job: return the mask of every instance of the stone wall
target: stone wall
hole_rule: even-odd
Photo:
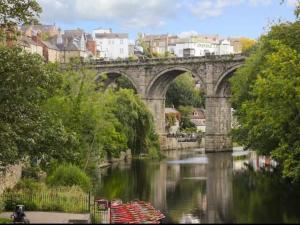
[[[176,138],[173,138],[161,137],[160,143],[161,145],[161,150],[180,150],[196,148],[200,148],[204,147],[204,137],[201,143],[195,142],[178,142]]]
[[[13,188],[18,182],[21,178],[22,172],[22,166],[20,165],[14,165],[16,166],[11,166],[8,168],[7,168],[5,172],[0,172],[0,196],[4,191],[5,189],[9,188]]]

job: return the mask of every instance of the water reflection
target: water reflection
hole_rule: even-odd
[[[97,197],[104,197],[110,199],[120,198],[124,201],[130,201],[136,199],[149,201],[157,208],[166,214],[167,218],[164,222],[171,223],[221,223],[244,222],[272,222],[275,217],[277,222],[286,221],[299,221],[299,210],[292,209],[288,208],[278,207],[278,203],[285,205],[287,200],[292,196],[299,195],[299,190],[294,192],[290,190],[285,192],[287,195],[280,199],[284,202],[278,202],[277,196],[282,196],[282,187],[277,185],[276,180],[251,173],[245,163],[261,168],[259,163],[261,159],[249,152],[245,155],[245,153],[233,155],[231,153],[205,154],[198,150],[187,152],[174,151],[167,153],[168,158],[164,161],[160,162],[155,162],[144,160],[134,160],[131,162],[119,164],[99,172],[99,179],[95,189]],[[275,187],[280,190],[274,191],[268,190]],[[272,204],[272,206],[266,208],[267,204]],[[266,195],[269,202],[265,200]],[[277,215],[274,215],[274,210]]]

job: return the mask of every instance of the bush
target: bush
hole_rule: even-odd
[[[88,191],[91,187],[91,181],[89,177],[88,177],[86,173],[76,166],[72,165],[61,165],[55,170],[51,173],[47,179],[47,183],[48,185],[57,187],[60,186],[78,186],[82,188],[83,190]]]
[[[33,165],[35,166],[31,166],[25,167],[22,171],[22,178],[28,179],[27,178],[31,179],[40,180],[44,180],[42,179],[46,176],[43,174],[45,174],[39,166]]]
[[[89,196],[83,192],[82,188],[76,186],[70,187],[49,188],[44,184],[38,184],[38,183],[34,185],[43,187],[40,191],[29,190],[28,188],[22,188],[23,184],[19,184],[18,188],[4,192],[0,199],[3,205],[3,210],[7,211],[11,211],[15,210],[16,205],[20,204],[25,206],[25,210],[32,211],[54,211],[59,212],[80,213],[89,211],[88,204]],[[24,183],[23,181],[20,183]]]
[[[42,192],[43,192],[43,190],[47,189],[46,185],[43,183],[35,181],[37,180],[31,179],[23,179],[15,186],[14,191],[23,191],[31,193]]]

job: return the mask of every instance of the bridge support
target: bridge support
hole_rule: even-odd
[[[146,103],[153,116],[155,128],[156,128],[156,132],[161,136],[165,136],[166,135],[165,126],[165,98],[146,98],[148,99],[144,99],[144,100]]]
[[[206,99],[206,124],[205,147],[205,152],[217,152],[232,151],[233,149],[232,140],[229,134],[231,130],[231,104],[229,100],[230,98],[226,97],[208,96]]]

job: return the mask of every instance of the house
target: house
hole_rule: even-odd
[[[166,130],[168,133],[174,135],[179,132],[180,126],[180,120],[181,114],[174,108],[165,108]]]
[[[80,58],[81,60],[85,60],[90,57],[92,57],[93,53],[86,48],[89,47],[92,51],[92,43],[87,44],[87,39],[86,35],[84,31],[80,29],[76,29],[78,30],[67,30],[63,32],[65,33],[60,33],[56,36],[49,39],[49,43],[58,48],[60,53],[60,59],[59,61],[63,63],[68,63],[70,62],[72,58]]]
[[[177,42],[172,44],[168,46],[168,51],[174,54],[178,57],[187,57],[204,56],[208,54],[213,55],[223,55],[232,54],[234,53],[233,48],[233,46],[231,46],[229,41],[225,39],[218,42],[208,42],[200,41],[194,38],[182,38],[177,41]]]
[[[195,108],[192,113],[191,117],[189,118],[191,118],[191,122],[197,127],[197,131],[201,131],[201,132],[205,133],[206,129],[206,125],[205,121],[206,123],[205,116],[205,110],[200,108]]]
[[[51,63],[59,62],[61,61],[61,57],[60,50],[56,45],[54,45],[47,41],[41,41],[41,43],[43,47],[43,55],[47,63],[48,62],[53,62]]]
[[[43,57],[43,47],[42,45],[31,38],[26,36],[21,36],[21,37],[18,41],[17,45],[21,47],[24,50],[29,53],[33,54],[37,54]]]
[[[141,39],[146,46],[147,47],[153,52],[155,53],[162,54],[166,53],[168,50],[168,46],[173,44],[178,40],[178,36],[174,35],[165,34],[161,35],[150,35],[142,34],[141,37]]]
[[[93,40],[93,38],[91,34],[86,34],[86,50],[89,52],[96,58],[98,57],[97,52],[97,47],[96,42],[97,41]]]
[[[97,51],[99,52],[101,58],[114,59],[112,60],[119,59],[127,59],[129,56],[129,43],[128,34],[126,33],[113,33],[111,29],[106,29],[98,28],[100,29],[95,29],[92,33],[93,38],[96,42]]]

